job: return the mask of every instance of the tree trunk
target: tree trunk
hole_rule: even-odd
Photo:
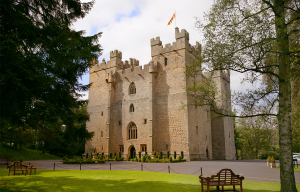
[[[280,170],[281,188],[281,192],[296,192],[295,178],[294,173],[292,153],[292,141],[291,118],[291,94],[290,71],[290,66],[289,45],[287,27],[285,20],[284,1],[280,0],[275,0],[274,8],[275,12],[275,20],[276,34],[279,56],[279,112],[278,116],[279,130],[280,159]]]

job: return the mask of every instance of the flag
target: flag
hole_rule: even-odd
[[[172,17],[168,23],[168,25],[170,25],[175,17],[175,12]]]

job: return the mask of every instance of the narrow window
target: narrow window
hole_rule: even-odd
[[[103,116],[103,110],[101,113],[101,116]]]
[[[165,66],[167,66],[167,58],[165,58]]]
[[[148,145],[145,144],[141,145],[141,150],[142,152],[146,152],[147,150],[147,146]]]
[[[119,148],[120,152],[124,152],[124,145],[119,145]]]
[[[147,119],[144,119],[144,124],[147,124]]]
[[[122,102],[121,104],[121,109],[122,107]]]
[[[103,147],[102,145],[102,149],[103,151]]]
[[[121,121],[119,121],[119,125],[121,125]]]
[[[198,136],[198,126],[196,126],[196,133]]]
[[[207,134],[206,136],[206,141],[207,139]]]
[[[103,131],[101,131],[101,137],[103,137]]]
[[[136,94],[136,87],[134,83],[132,82],[129,87],[129,94]]]
[[[130,112],[134,112],[134,105],[132,103],[130,106]]]

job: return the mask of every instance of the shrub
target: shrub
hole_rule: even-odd
[[[167,158],[168,160],[170,156],[170,152],[168,151],[167,151]]]
[[[268,156],[267,161],[267,162],[271,162],[271,156]]]
[[[181,157],[180,155],[178,158],[178,159],[180,162],[182,158]]]
[[[130,154],[127,158],[127,161],[130,161],[131,157]]]
[[[114,156],[115,158],[117,156],[115,151]]]
[[[145,155],[147,155],[147,151],[145,151]]]
[[[163,153],[161,151],[160,153],[160,157],[162,158],[163,157]]]
[[[275,163],[275,160],[273,156],[271,159],[271,163]]]
[[[102,151],[101,157],[102,155],[102,159],[104,159],[104,153]]]
[[[184,158],[184,154],[182,150],[181,152],[181,154],[182,160]]]
[[[172,161],[172,157],[170,155],[169,160],[171,163]]]
[[[115,154],[114,160],[117,161],[117,156]]]
[[[139,159],[141,159],[141,152],[137,153],[139,154]]]
[[[119,152],[119,159],[121,159],[122,155],[121,157],[121,152]]]
[[[174,159],[176,159],[176,151],[174,151]]]
[[[161,159],[161,156],[159,154],[157,159]]]
[[[112,159],[112,153],[110,153],[109,156],[110,159]]]
[[[265,150],[261,151],[258,153],[258,158],[261,159],[267,159],[269,155],[270,156],[275,158],[274,159],[278,160],[279,158],[279,153],[275,151],[276,152],[272,151],[263,151]]]
[[[136,156],[136,152],[134,150],[133,154],[133,158],[137,157]]]

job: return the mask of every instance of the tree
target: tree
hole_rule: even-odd
[[[203,30],[205,39],[205,46],[203,47],[202,56],[193,66],[187,67],[187,76],[194,78],[196,74],[204,70],[212,71],[221,70],[231,70],[245,75],[243,81],[252,83],[261,82],[260,86],[235,94],[233,98],[234,104],[239,110],[238,117],[254,117],[258,116],[265,117],[270,116],[278,119],[279,132],[280,162],[281,191],[287,191],[291,192],[296,191],[292,155],[291,102],[291,78],[293,74],[293,69],[299,65],[299,36],[300,32],[299,28],[300,16],[300,2],[296,0],[217,0],[212,7],[210,11],[205,17],[206,21],[199,21],[199,27]],[[216,92],[211,94],[203,91],[205,87],[211,87],[208,83],[200,88],[196,83],[187,89],[193,99],[193,104],[200,105],[209,105],[216,114],[228,116],[233,116],[229,113],[230,109],[223,109],[216,107]],[[211,82],[209,77],[205,82]],[[262,81],[266,77],[269,81]],[[272,62],[269,61],[272,56],[273,58]],[[271,86],[266,82],[272,82]],[[254,113],[248,114],[249,111]]]
[[[52,142],[53,144],[60,134],[61,125],[66,125],[69,121],[68,117],[74,115],[74,109],[82,106],[84,102],[77,100],[80,95],[76,92],[87,90],[90,86],[80,84],[78,80],[88,69],[91,65],[91,61],[99,56],[101,52],[100,46],[97,42],[101,32],[92,36],[83,36],[84,31],[75,31],[70,28],[73,22],[85,16],[92,7],[94,2],[82,3],[77,0],[51,0],[47,1],[37,0],[2,0],[0,6],[0,16],[1,20],[0,35],[0,59],[1,63],[0,70],[0,139],[14,143],[15,146],[22,143],[17,135],[15,138],[11,133],[19,134],[34,133],[44,134],[43,138],[51,139],[47,134],[51,132],[55,133]]]

